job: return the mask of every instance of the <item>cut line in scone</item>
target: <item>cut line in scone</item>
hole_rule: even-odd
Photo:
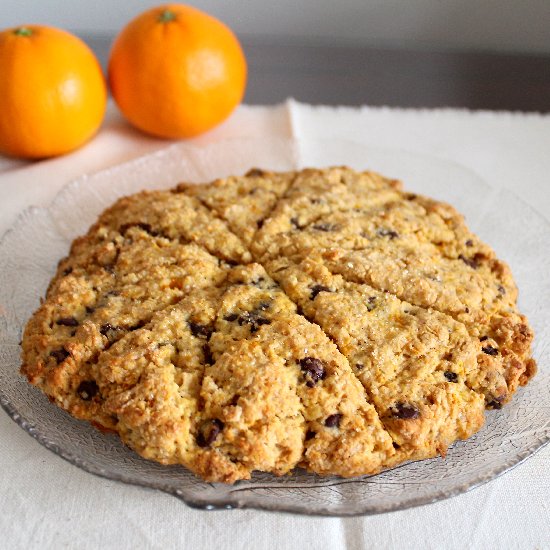
[[[76,239],[49,286],[44,302],[25,326],[22,372],[54,402],[74,416],[119,434],[123,441],[142,456],[166,464],[182,464],[205,480],[228,482],[249,478],[254,470],[283,475],[298,466],[317,474],[349,477],[376,473],[405,461],[444,455],[455,440],[468,438],[483,426],[485,408],[501,408],[536,371],[530,351],[533,335],[525,317],[516,308],[517,290],[508,266],[467,229],[463,219],[451,206],[401,191],[401,183],[375,174],[338,167],[277,174],[261,170],[199,186],[182,184],[170,191],[143,192],[124,198],[103,213],[86,236]]]

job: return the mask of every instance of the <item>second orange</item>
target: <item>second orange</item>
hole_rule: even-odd
[[[112,94],[122,112],[133,125],[150,134],[165,138],[186,138],[198,135],[214,127],[228,117],[244,96],[247,72],[246,60],[238,40],[230,29],[217,19],[195,8],[179,4],[169,4],[148,10],[130,22],[117,36],[112,49],[109,62],[109,81]]]

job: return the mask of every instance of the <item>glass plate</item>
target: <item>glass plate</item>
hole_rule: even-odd
[[[115,480],[160,489],[178,497],[191,506],[208,509],[231,508],[254,508],[311,514],[336,515],[373,514],[433,502],[469,490],[505,472],[541,448],[550,439],[550,372],[548,363],[550,326],[545,319],[550,307],[549,258],[541,252],[541,243],[550,243],[550,226],[542,217],[511,193],[492,189],[471,171],[451,162],[398,150],[379,149],[341,141],[251,140],[231,140],[197,149],[181,143],[162,151],[73,182],[61,191],[48,209],[32,208],[24,212],[0,244],[0,403],[10,416],[41,444],[86,471]],[[537,331],[534,352],[540,371],[527,387],[519,390],[512,403],[499,411],[488,412],[486,426],[471,439],[454,444],[445,459],[438,458],[404,465],[377,475],[345,480],[337,477],[319,477],[300,470],[281,478],[266,474],[255,474],[252,479],[230,486],[202,482],[181,466],[163,466],[143,459],[122,444],[116,436],[103,434],[49,403],[46,397],[19,375],[19,343],[23,326],[38,304],[60,258],[66,254],[73,238],[85,232],[101,211],[120,196],[146,188],[163,188],[183,180],[193,182],[207,181],[220,176],[242,173],[254,166],[280,170],[311,166],[345,165],[360,169],[370,168],[404,180],[407,189],[451,202],[465,215],[471,228],[496,249],[497,253],[511,265],[521,292],[520,305]]]

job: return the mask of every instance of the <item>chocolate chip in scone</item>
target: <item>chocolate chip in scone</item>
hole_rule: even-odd
[[[480,265],[478,261],[475,257],[473,258],[469,258],[461,254],[457,257],[461,260],[467,265],[473,269],[477,269]]]
[[[213,330],[210,326],[200,324],[192,322],[187,322],[193,336],[201,338],[210,338]]]
[[[299,222],[299,219],[296,217],[292,217],[290,220],[290,222],[295,228],[300,230],[303,229],[303,224],[302,226]]]
[[[376,232],[378,236],[383,237],[387,237],[391,240],[395,239],[399,237],[399,234],[395,231],[391,229],[385,228],[381,228],[376,231]]]
[[[326,222],[321,222],[323,223],[319,223],[312,225],[313,229],[324,232],[331,232],[336,231],[339,229],[339,225],[333,224]]]
[[[483,336],[479,338],[480,342],[486,341],[488,338],[488,336]]]
[[[211,419],[202,423],[199,429],[199,433],[197,434],[196,441],[198,446],[204,448],[209,446],[216,440],[218,436],[224,428],[223,422],[218,419]]]
[[[455,373],[451,371],[446,371],[444,372],[444,376],[448,382],[457,382],[458,380],[458,375]]]
[[[95,308],[93,307],[85,306],[85,310],[87,315],[93,314],[95,312]]]
[[[500,284],[497,288],[498,292],[502,295],[506,294],[506,289],[501,285]]]
[[[67,276],[72,273],[73,269],[73,268],[69,266],[63,270],[63,275],[66,276]]]
[[[263,227],[265,220],[263,219],[261,219],[256,222],[256,224],[258,229],[261,229]]]
[[[367,309],[369,312],[373,311],[376,307],[376,297],[374,296],[372,296],[368,298],[367,303]]]
[[[358,363],[356,363],[355,366],[356,370],[360,370],[359,371],[364,369],[364,364]]]
[[[58,325],[70,327],[75,327],[79,325],[79,323],[74,317],[70,316],[71,317],[64,317],[57,320],[56,323]]]
[[[398,402],[394,408],[393,416],[400,419],[417,419],[420,415],[419,410],[414,406],[406,403]]]
[[[204,362],[211,365],[214,364],[214,361],[212,353],[210,347],[208,343],[205,343],[202,348],[204,357]]]
[[[498,349],[493,347],[494,346],[485,346],[487,347],[482,347],[482,351],[486,354],[489,355],[494,356],[498,355]]]
[[[66,358],[70,356],[70,353],[64,349],[58,349],[50,352],[50,356],[51,356],[56,360],[58,364],[62,363]]]
[[[312,430],[308,430],[305,435],[305,439],[306,441],[310,440],[316,436],[316,432]]]
[[[306,357],[299,360],[299,364],[301,368],[305,375],[306,385],[311,388],[315,386],[318,382],[326,377],[325,363],[321,360],[317,358],[311,357]]]
[[[96,382],[92,380],[85,380],[80,383],[76,391],[79,396],[82,400],[87,401],[91,400],[98,392],[99,388]]]
[[[496,397],[488,401],[486,407],[489,409],[495,409],[499,410],[502,409],[505,398],[504,396],[499,396],[501,397]]]
[[[226,315],[224,318],[224,320],[231,322],[232,322],[238,319],[239,317],[239,315],[234,313],[233,313]]]
[[[252,334],[258,331],[260,326],[270,324],[271,321],[262,316],[259,309],[257,309],[250,312],[243,312],[238,318],[238,322],[241,327],[246,324],[250,325],[250,330]]]
[[[466,246],[468,247],[472,247],[473,245],[473,241],[472,239],[468,239],[465,243]]]
[[[312,287],[310,287],[311,289],[310,300],[315,300],[316,297],[319,293],[324,292],[333,292],[330,288],[323,285],[322,285],[317,284]]]
[[[393,440],[392,444],[395,450],[396,448],[396,450],[400,449],[401,446],[397,443],[394,441]]]
[[[100,333],[104,336],[109,340],[112,340],[116,338],[118,333],[123,330],[121,327],[111,325],[110,323],[105,323],[107,324],[103,324],[100,328]]]
[[[341,418],[342,420],[343,415],[339,413],[334,413],[336,414],[329,415],[325,420],[325,426],[331,428],[336,428],[340,426]]]

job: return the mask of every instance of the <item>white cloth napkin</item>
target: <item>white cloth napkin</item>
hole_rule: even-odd
[[[400,548],[425,549],[500,548],[550,548],[550,447],[546,447],[522,465],[482,487],[452,499],[419,508],[366,518],[318,518],[250,511],[205,512],[191,509],[169,495],[91,476],[40,446],[4,414],[0,414],[0,518],[1,548],[138,548],[249,549]],[[222,126],[194,141],[200,145],[231,137],[294,136],[307,140],[339,138],[371,145],[414,151],[454,161],[473,170],[494,187],[509,187],[547,218],[550,212],[550,116],[449,110],[412,110],[314,107],[290,101],[280,107],[242,107]],[[22,209],[30,205],[47,205],[62,186],[75,177],[166,147],[168,142],[148,138],[130,128],[110,105],[107,120],[97,137],[81,150],[61,158],[33,163],[0,159],[0,234],[4,232]],[[548,253],[548,243],[541,243],[541,253]]]

